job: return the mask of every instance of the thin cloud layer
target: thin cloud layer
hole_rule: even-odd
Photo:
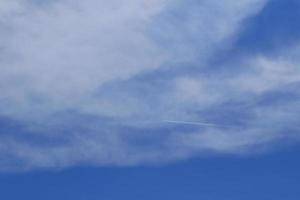
[[[238,2],[230,0],[174,1],[164,0],[98,1],[94,0],[78,1],[60,0],[43,2],[28,0],[13,0],[0,3],[1,64],[0,87],[0,114],[2,118],[0,150],[0,168],[4,170],[19,170],[23,169],[64,167],[82,164],[89,165],[133,165],[173,161],[200,155],[206,152],[225,153],[251,153],[259,147],[264,148],[275,141],[296,137],[299,108],[297,88],[300,76],[297,66],[299,50],[294,47],[279,56],[253,55],[236,55],[221,62],[216,62],[222,52],[232,49],[234,44],[245,24],[245,20],[260,12],[267,2],[259,0],[243,0]],[[203,126],[165,123],[166,120],[173,121],[191,121],[218,125],[216,126]]]

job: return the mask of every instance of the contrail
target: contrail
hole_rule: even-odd
[[[216,124],[208,123],[198,122],[184,121],[168,120],[163,120],[163,122],[167,123],[180,124],[193,125],[200,126],[204,126],[219,127],[230,127],[232,128],[233,126],[220,125]]]

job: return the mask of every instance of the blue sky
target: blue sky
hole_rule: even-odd
[[[236,200],[240,199],[251,200],[255,199],[272,200],[279,200],[283,199],[292,200],[297,200],[300,194],[299,187],[299,181],[300,175],[298,171],[300,166],[300,162],[297,158],[299,154],[299,148],[295,148],[283,151],[277,151],[276,153],[260,156],[241,158],[236,158],[224,156],[210,157],[182,162],[172,165],[156,167],[112,168],[95,168],[85,167],[71,169],[57,172],[46,172],[36,171],[28,173],[0,175],[1,196],[10,199],[43,199],[47,200],[56,199],[69,199],[88,200],[107,199],[111,200],[120,199],[143,199],[147,200],[162,199],[172,199],[176,200],[187,199],[193,200],[202,199],[209,199],[216,200],[231,199]]]
[[[2,71],[0,75],[0,194],[7,199],[121,199],[248,199],[297,199],[299,195],[297,188],[299,184],[299,155],[300,71],[300,26],[297,20],[300,16],[300,3],[295,0],[226,0],[222,1],[214,0],[131,0],[126,2],[119,0],[106,1],[100,0],[73,1],[69,0],[42,1],[36,0],[12,0],[0,2],[0,64]]]

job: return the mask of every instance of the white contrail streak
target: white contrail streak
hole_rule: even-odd
[[[184,121],[168,120],[164,120],[162,121],[166,123],[181,124],[189,125],[204,126],[219,127],[234,127],[232,126],[221,125],[209,123],[198,122]]]

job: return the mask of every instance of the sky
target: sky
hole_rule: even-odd
[[[84,0],[0,0],[0,194],[7,199],[103,199],[108,200],[121,199],[189,199],[220,200],[251,199],[274,200],[278,199],[297,200],[300,194],[296,185],[300,185],[299,160],[300,92],[300,39],[300,2],[296,0],[133,0]]]

